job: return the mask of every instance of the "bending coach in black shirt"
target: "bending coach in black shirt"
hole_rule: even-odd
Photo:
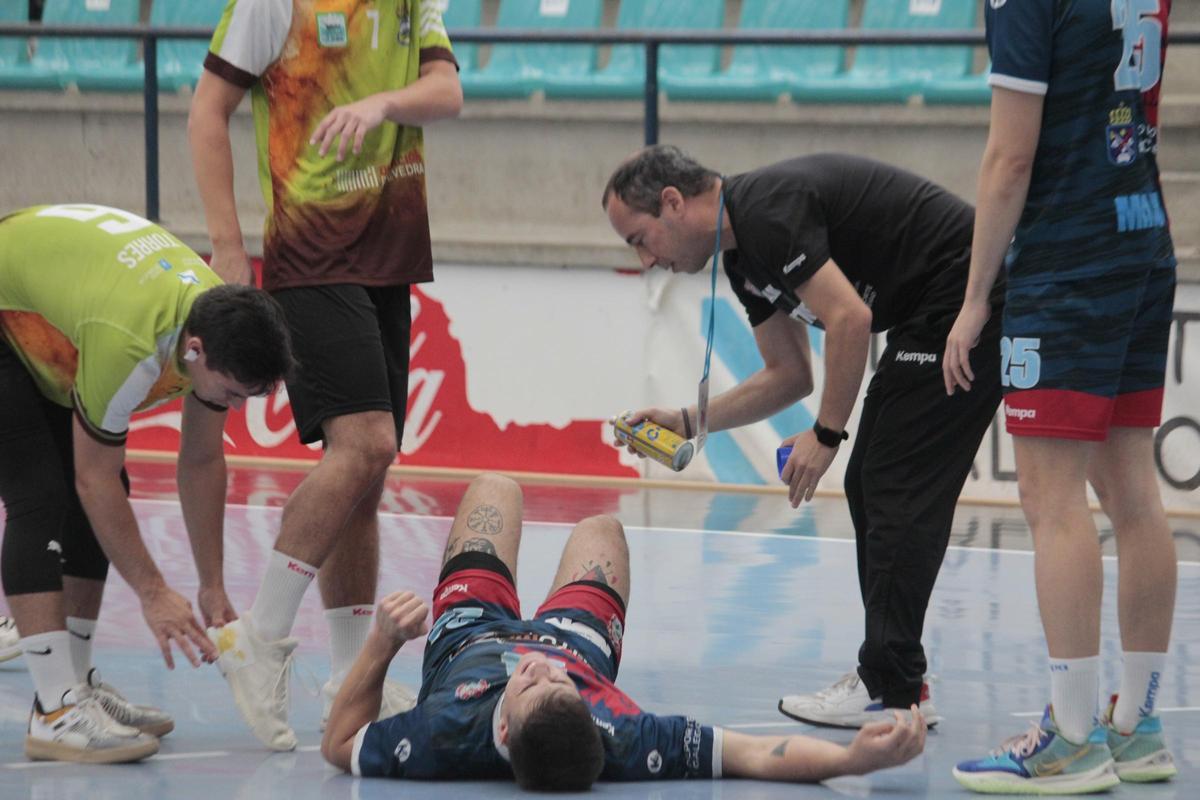
[[[715,246],[719,208],[725,272],[748,315],[765,367],[737,386],[711,399],[708,428],[717,431],[760,421],[812,392],[813,382],[807,323],[825,330],[825,378],[815,427],[784,440],[794,448],[783,473],[793,506],[810,499],[842,441],[862,381],[872,332],[888,331],[887,346],[867,391],[845,478],[845,488],[856,533],[859,580],[867,621],[857,669],[817,694],[785,696],[778,706],[784,714],[810,723],[856,728],[917,702],[930,725],[939,721],[922,678],[927,666],[920,639],[927,605],[946,549],[956,501],[1000,400],[999,327],[1003,291],[993,292],[993,314],[971,356],[982,386],[947,397],[940,364],[946,338],[966,290],[974,209],[943,188],[893,166],[857,157],[831,154],[797,158],[728,178],[702,166],[674,147],[660,145],[641,150],[615,169],[602,200],[613,229],[635,249],[643,265],[693,274],[703,269]],[[688,436],[696,408],[649,408],[634,413]]]

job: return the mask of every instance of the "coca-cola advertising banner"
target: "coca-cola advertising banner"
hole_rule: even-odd
[[[710,435],[703,451],[680,474],[615,447],[608,419],[624,410],[650,406],[677,407],[694,402],[703,366],[709,308],[716,322],[710,382],[713,396],[745,380],[763,365],[742,308],[722,277],[713,303],[706,276],[625,273],[602,270],[437,265],[435,282],[414,288],[408,415],[399,463],[407,465],[584,475],[667,478],[761,485],[778,482],[774,450],[783,438],[812,426],[824,377],[822,335],[812,330],[814,394],[760,423]],[[1200,417],[1196,400],[1200,395],[1200,286],[1180,286],[1170,344],[1163,425],[1156,432],[1156,454],[1165,502],[1172,509],[1200,510]],[[231,412],[226,432],[228,454],[315,460],[321,451],[298,444],[285,391],[271,397],[250,399],[241,412]],[[1017,499],[1011,441],[998,417],[981,448],[963,494],[966,499]],[[129,447],[172,452],[177,448],[180,415],[177,403],[138,416]],[[849,448],[843,447],[820,487],[840,491]],[[873,343],[873,358],[883,351],[882,335]]]

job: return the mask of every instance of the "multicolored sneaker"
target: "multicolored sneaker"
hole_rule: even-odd
[[[138,761],[156,753],[160,747],[157,738],[114,721],[104,710],[90,686],[80,685],[64,694],[62,708],[46,713],[36,697],[29,721],[24,747],[26,756],[32,760],[46,760],[88,763],[120,763]]]
[[[1113,755],[1117,775],[1122,782],[1142,783],[1168,780],[1176,775],[1178,771],[1172,755],[1164,744],[1161,721],[1157,715],[1142,718],[1131,733],[1123,734],[1113,727],[1112,719],[1118,695],[1113,695],[1102,720],[1107,736],[1107,744]]]
[[[103,682],[97,669],[93,668],[87,674],[87,684],[91,689],[93,694],[109,716],[119,723],[156,737],[162,737],[174,730],[174,719],[165,712],[155,707],[131,703],[113,686]]]
[[[391,679],[385,679],[382,693],[380,710],[376,720],[381,721],[412,709],[416,703],[416,694],[407,686]],[[341,681],[335,684],[332,679],[322,686],[323,708],[319,730],[324,731],[327,726],[334,699],[341,687]]]
[[[1096,727],[1084,743],[1074,744],[1060,735],[1053,718],[1051,707],[1047,705],[1040,724],[1033,724],[1027,733],[1010,738],[986,757],[959,763],[952,773],[959,783],[971,791],[996,794],[1082,794],[1106,791],[1119,783],[1104,727]]]
[[[784,696],[779,702],[777,709],[786,716],[813,725],[839,728],[856,729],[873,722],[894,720],[893,710],[884,707],[879,700],[871,698],[858,673],[854,671],[846,674],[832,685],[813,694]],[[929,728],[934,726],[942,720],[930,698],[929,685],[922,684],[919,707]]]
[[[15,622],[11,617],[0,615],[0,663],[18,657],[21,653],[19,642],[20,638]]]

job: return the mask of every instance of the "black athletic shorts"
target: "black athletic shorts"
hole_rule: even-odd
[[[298,365],[293,378],[286,384],[301,443],[307,444],[324,439],[322,424],[329,418],[373,410],[390,411],[395,422],[397,450],[401,442],[407,402],[411,317],[410,286],[366,287],[348,283],[283,289],[272,293],[285,312]]]

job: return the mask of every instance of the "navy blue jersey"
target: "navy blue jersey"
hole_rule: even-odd
[[[570,619],[551,617],[533,620],[459,621],[470,628],[470,636],[460,640],[446,636],[452,646],[427,661],[419,702],[411,711],[365,726],[356,737],[352,766],[355,775],[421,779],[511,779],[512,769],[496,748],[493,729],[495,708],[522,653],[537,649],[562,662],[591,710],[607,753],[601,780],[640,780],[720,777],[721,731],[681,716],[660,716],[644,712],[606,676],[613,671],[612,660],[603,656],[603,638],[586,625]],[[441,632],[436,625],[427,648],[442,646],[432,640]]]
[[[1157,113],[1171,0],[988,0],[986,11],[987,39],[992,60],[991,85],[1007,89],[1045,95],[1045,105],[1028,198],[1007,260],[1010,284],[1083,278],[1120,270],[1175,265],[1156,161],[1159,134]]]

